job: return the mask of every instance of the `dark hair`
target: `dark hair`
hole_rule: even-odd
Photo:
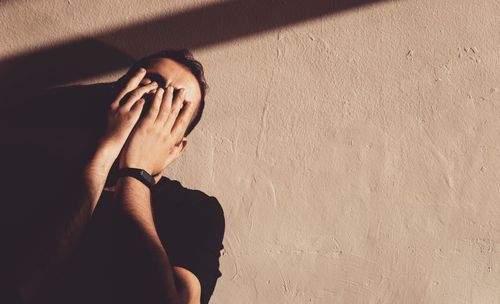
[[[201,93],[201,100],[194,118],[186,130],[185,135],[186,137],[191,132],[201,119],[205,103],[205,98],[208,87],[204,74],[204,70],[202,65],[199,61],[195,60],[192,53],[187,49],[182,49],[178,50],[172,49],[166,49],[143,58],[142,58],[135,62],[129,70],[129,73],[134,71],[146,64],[150,60],[158,58],[169,58],[187,67],[198,81]]]

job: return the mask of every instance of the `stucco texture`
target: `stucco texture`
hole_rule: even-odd
[[[500,2],[496,0],[458,0],[354,1],[352,6],[292,20],[267,14],[265,1],[246,2],[249,9],[203,10],[223,3],[215,1],[83,1],[0,1],[1,42],[0,53],[2,64],[89,38],[135,59],[162,48],[188,46],[205,66],[209,89],[202,121],[190,136],[185,155],[165,171],[165,175],[181,181],[186,187],[198,189],[217,197],[225,209],[226,227],[220,277],[211,303],[500,303],[500,106]],[[73,83],[114,80],[126,70],[122,64],[68,80]],[[313,1],[268,1],[276,13],[282,9],[299,17],[303,8],[316,5]],[[168,19],[172,16],[187,16],[190,20]],[[218,31],[210,36],[210,22]],[[199,12],[196,19],[188,13],[195,10]]]

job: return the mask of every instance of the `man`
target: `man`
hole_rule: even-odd
[[[22,302],[33,303],[208,303],[219,277],[219,260],[225,226],[223,211],[217,199],[200,191],[185,188],[178,182],[162,176],[162,172],[186,150],[187,136],[200,120],[203,109],[206,86],[202,67],[187,50],[177,51],[167,50],[145,58],[137,62],[126,75],[114,83],[99,85],[91,95],[79,95],[92,100],[84,106],[101,114],[93,125],[96,136],[87,136],[87,145],[81,146],[75,157],[65,156],[70,160],[79,159],[83,163],[61,170],[66,174],[54,179],[64,185],[59,193],[57,203],[38,204],[31,209],[16,205],[10,213],[9,225],[15,235],[6,239],[10,249],[2,258],[6,268],[1,285],[12,286],[11,301],[15,296]],[[69,96],[62,88],[63,104],[57,104],[57,109],[71,104]],[[46,116],[36,113],[31,122],[42,117],[39,123],[50,121]],[[56,96],[47,93],[44,100],[54,100]],[[16,189],[15,198],[24,196]],[[42,103],[42,108],[49,107],[48,103]],[[147,181],[148,174],[155,180]],[[102,117],[105,128],[99,122]],[[28,112],[37,112],[31,107]]]

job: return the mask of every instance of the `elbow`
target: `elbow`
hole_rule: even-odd
[[[201,294],[201,289],[186,288],[182,288],[177,294],[177,304],[200,304]]]
[[[200,304],[201,295],[201,291],[200,293],[190,293],[180,292],[178,295],[178,299],[177,304]]]
[[[178,266],[174,266],[174,275],[176,283],[177,295],[178,300],[177,304],[200,304],[201,300],[201,285],[197,277],[193,273],[186,269]]]

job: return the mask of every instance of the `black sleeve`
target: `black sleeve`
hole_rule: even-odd
[[[176,250],[173,252],[172,261],[173,266],[179,266],[187,269],[193,273],[199,279],[201,286],[201,304],[207,304],[215,288],[216,283],[218,279],[222,274],[219,269],[219,259],[223,245],[223,239],[225,227],[225,222],[223,209],[218,201],[215,197],[209,196],[208,199],[197,203],[195,208],[197,209],[193,214],[192,228],[176,245]]]
[[[1,279],[0,282],[1,282],[0,291],[0,303],[22,304],[23,302],[21,297],[17,292],[14,286],[6,280]]]

